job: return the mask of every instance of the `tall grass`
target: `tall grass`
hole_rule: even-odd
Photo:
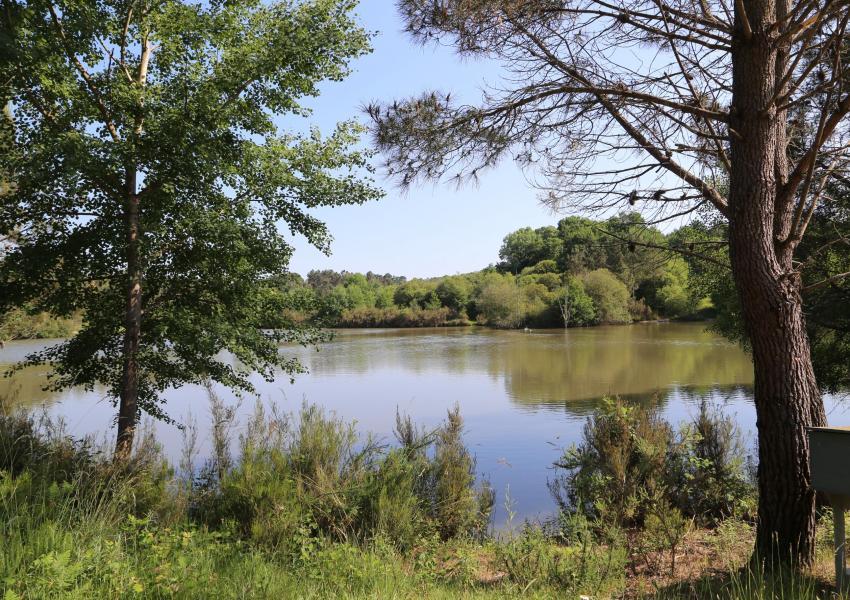
[[[475,486],[473,459],[462,443],[462,421],[457,410],[450,413],[446,424],[424,435],[414,454],[402,443],[391,447],[358,435],[353,426],[315,406],[305,405],[294,415],[265,410],[260,403],[238,440],[234,440],[236,414],[211,393],[213,453],[197,473],[193,466],[196,435],[189,427],[179,476],[163,458],[151,433],[143,435],[131,460],[119,465],[89,440],[73,440],[55,423],[23,413],[0,412],[0,598],[13,598],[171,597],[338,597],[372,595],[377,590],[414,590],[406,564],[440,539],[463,544],[486,529],[492,505],[490,488]]]
[[[295,553],[303,538],[320,536],[334,541],[361,544],[380,538],[388,541],[401,550],[410,550],[420,538],[437,533],[444,539],[478,534],[487,527],[494,498],[486,483],[476,489],[473,458],[462,443],[462,420],[458,410],[450,411],[445,424],[416,440],[415,452],[409,439],[400,439],[401,448],[392,448],[357,434],[353,425],[306,403],[296,415],[267,413],[259,403],[239,441],[239,458],[234,461],[229,457],[228,418],[218,418],[213,433],[215,453],[192,485],[190,517],[211,529],[234,527],[244,539],[289,554]],[[223,414],[213,394],[213,417]]]
[[[661,582],[653,593],[638,595],[629,578],[635,574],[633,534],[617,523],[574,510],[564,512],[555,528],[525,524],[517,533],[491,535],[488,525],[495,496],[486,484],[476,481],[474,458],[463,443],[463,420],[456,406],[433,431],[417,427],[408,416],[398,415],[393,444],[358,434],[353,426],[311,404],[289,415],[259,404],[244,428],[236,428],[236,413],[211,392],[212,454],[196,469],[197,433],[190,420],[184,434],[185,448],[177,471],[164,458],[149,428],[129,461],[119,465],[90,440],[72,440],[59,424],[29,414],[0,411],[0,596],[3,600],[69,598],[483,598],[615,597],[788,599],[827,598],[828,588],[816,578],[743,569],[734,560],[708,577]],[[718,528],[738,546],[747,533],[725,524]],[[722,543],[717,554],[731,554]]]

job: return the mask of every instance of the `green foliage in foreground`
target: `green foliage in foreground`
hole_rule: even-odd
[[[22,414],[0,414],[0,596],[4,600],[70,598],[418,598],[614,598],[627,597],[809,600],[828,597],[822,584],[812,578],[738,569],[727,548],[751,541],[751,526],[736,520],[723,521],[712,544],[723,558],[722,575],[663,584],[654,591],[640,594],[629,580],[637,553],[645,563],[659,552],[646,546],[653,540],[651,530],[628,534],[612,520],[600,521],[576,512],[564,513],[559,523],[542,527],[528,524],[492,538],[483,528],[493,497],[475,486],[472,457],[461,441],[462,421],[455,410],[436,431],[425,432],[401,416],[396,424],[397,445],[390,449],[355,435],[351,426],[309,405],[293,416],[257,411],[237,444],[232,444],[233,411],[212,396],[212,456],[199,471],[193,468],[194,427],[187,428],[184,457],[177,471],[163,460],[153,437],[146,432],[128,464],[115,465],[86,441],[73,441],[56,425]]]
[[[130,462],[119,466],[98,454],[88,442],[74,442],[53,425],[22,414],[0,416],[0,586],[5,598],[120,598],[420,597],[549,597],[555,588],[578,591],[622,588],[622,548],[604,564],[588,558],[610,554],[594,545],[592,553],[575,546],[555,547],[548,539],[524,534],[504,544],[486,540],[486,525],[493,500],[491,492],[475,486],[473,459],[461,441],[462,422],[456,409],[436,431],[425,432],[401,416],[397,424],[398,445],[391,449],[357,437],[351,426],[308,405],[295,417],[257,411],[238,442],[239,456],[230,456],[233,411],[212,396],[213,456],[194,477],[181,477],[163,460],[151,435],[144,435]],[[189,426],[181,469],[191,473],[195,430]],[[485,584],[480,573],[492,564],[512,568]],[[543,560],[547,571],[528,581],[528,569]]]
[[[626,527],[663,528],[682,528],[685,518],[704,526],[713,526],[727,518],[751,518],[755,507],[755,487],[746,470],[746,457],[740,432],[732,419],[703,401],[695,418],[676,430],[654,412],[640,405],[630,405],[618,399],[604,399],[601,409],[587,421],[580,444],[567,449],[556,465],[559,475],[550,482],[550,488],[564,513],[599,519]]]

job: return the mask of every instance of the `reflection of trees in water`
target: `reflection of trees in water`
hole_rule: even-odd
[[[493,343],[492,334],[501,332],[480,331],[456,328],[444,328],[435,330],[395,330],[365,335],[345,332],[340,333],[333,342],[324,345],[319,352],[296,351],[312,373],[321,374],[350,373],[364,373],[386,369],[397,369],[419,374],[430,372],[453,374],[485,371],[487,347]]]
[[[680,331],[635,326],[605,329],[599,336],[588,336],[586,330],[575,337],[571,330],[562,335],[560,342],[540,343],[533,335],[518,339],[515,344],[499,346],[490,356],[490,372],[503,374],[508,394],[514,401],[525,404],[571,403],[598,398],[608,394],[627,396],[651,394],[657,390],[667,390],[671,385],[712,387],[748,384],[752,382],[752,366],[748,357],[736,347],[717,343],[715,338],[698,330],[691,330],[691,338],[683,339]]]
[[[662,412],[672,405],[686,404],[697,407],[702,400],[712,406],[716,406],[723,410],[729,406],[737,406],[743,401],[751,401],[753,392],[752,385],[705,385],[703,386],[674,386],[645,393],[631,394],[617,394],[619,398],[630,405],[637,405]],[[522,403],[537,408],[557,409],[575,417],[591,417],[599,408],[603,396],[559,402],[534,403]]]
[[[58,401],[81,400],[93,393],[99,398],[105,398],[107,394],[107,388],[99,385],[94,387],[93,391],[87,391],[81,388],[75,388],[64,390],[60,392],[44,389],[48,382],[49,368],[44,366],[27,367],[14,372],[11,376],[7,376],[6,372],[8,365],[0,364],[0,398],[0,404],[4,404],[8,407],[21,407],[29,409],[39,407],[43,405],[51,405]]]
[[[667,324],[542,331],[533,332],[455,329],[403,330],[341,332],[334,341],[323,345],[320,351],[289,346],[281,350],[299,357],[315,376],[374,373],[389,369],[412,374],[454,375],[487,373],[493,379],[504,380],[507,394],[517,404],[542,407],[570,403],[569,411],[580,414],[593,410],[599,397],[609,394],[647,399],[660,389],[664,396],[672,384],[707,390],[720,386],[748,384],[752,381],[752,367],[749,359],[742,351],[705,332],[703,325]],[[55,399],[57,395],[42,391],[47,368],[24,369],[12,379],[0,379],[0,397],[14,386],[19,386],[18,401],[31,405]]]
[[[728,405],[734,405],[740,402],[742,398],[752,399],[753,393],[753,388],[752,384],[744,384],[746,385],[710,386],[688,386],[680,387],[670,391],[676,393],[683,400],[691,404],[698,404],[702,401],[721,406]]]
[[[7,365],[0,365],[0,371],[4,375],[0,380],[0,402],[6,406],[21,406],[30,407],[52,402],[59,397],[59,393],[42,389],[47,383],[47,375],[48,369],[44,367],[28,367],[15,372],[10,375],[5,373]]]
[[[677,383],[685,385],[701,385],[749,383],[752,378],[752,363],[742,351],[705,332],[702,324],[667,324],[546,331],[527,334],[516,331],[453,329],[431,330],[397,330],[363,334],[344,332],[319,351],[298,351],[305,363],[314,374],[365,373],[389,368],[418,374],[429,373],[461,374],[469,372],[486,372],[492,377],[506,379],[508,392],[515,401],[533,403],[573,401],[598,397],[607,393],[621,394],[646,393]]]

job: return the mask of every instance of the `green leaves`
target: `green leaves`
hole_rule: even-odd
[[[84,315],[83,327],[74,338],[28,358],[28,363],[52,363],[54,387],[106,385],[114,399],[119,396],[128,268],[125,208],[131,195],[138,194],[140,211],[139,245],[143,310],[140,352],[140,406],[164,418],[158,395],[167,388],[211,379],[248,393],[252,370],[269,379],[279,370],[294,374],[302,368],[278,353],[281,342],[313,343],[321,337],[317,330],[302,329],[284,315],[288,300],[269,282],[286,275],[292,248],[289,236],[300,236],[327,253],[331,238],[324,224],[309,213],[314,207],[361,203],[382,196],[370,178],[369,154],[356,148],[362,128],[353,122],[342,123],[330,134],[292,135],[280,129],[282,115],[306,115],[302,99],[316,95],[320,81],[342,79],[351,61],[369,50],[369,35],[349,16],[356,3],[346,0],[279,1],[270,4],[249,0],[192,4],[174,0],[62,0],[58,2],[4,0],[5,20],[0,48],[11,59],[0,64],[0,98],[11,99],[10,143],[0,154],[0,169],[12,182],[11,191],[0,195],[0,232],[20,232],[0,263],[0,314],[24,303],[59,316]],[[235,365],[220,359],[224,351],[236,357]]]

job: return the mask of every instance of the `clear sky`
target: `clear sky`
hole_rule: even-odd
[[[415,277],[425,277],[477,270],[498,261],[498,252],[503,236],[520,227],[553,224],[560,218],[538,202],[536,190],[531,187],[511,160],[506,162],[483,174],[479,183],[458,189],[452,184],[426,184],[404,191],[379,176],[377,182],[386,192],[384,199],[365,205],[323,209],[313,213],[326,222],[334,238],[331,257],[325,256],[302,240],[295,240],[296,250],[290,269],[303,275],[312,269],[329,269],[363,272],[370,271]],[[326,133],[331,132],[335,123],[355,117],[364,122],[362,107],[371,100],[390,101],[433,89],[448,92],[471,103],[477,99],[482,85],[498,81],[498,65],[459,58],[449,47],[417,46],[402,30],[403,25],[392,0],[363,0],[357,11],[364,28],[378,33],[373,41],[373,52],[353,63],[354,72],[346,81],[324,85],[322,95],[310,104],[314,111],[310,121]]]

